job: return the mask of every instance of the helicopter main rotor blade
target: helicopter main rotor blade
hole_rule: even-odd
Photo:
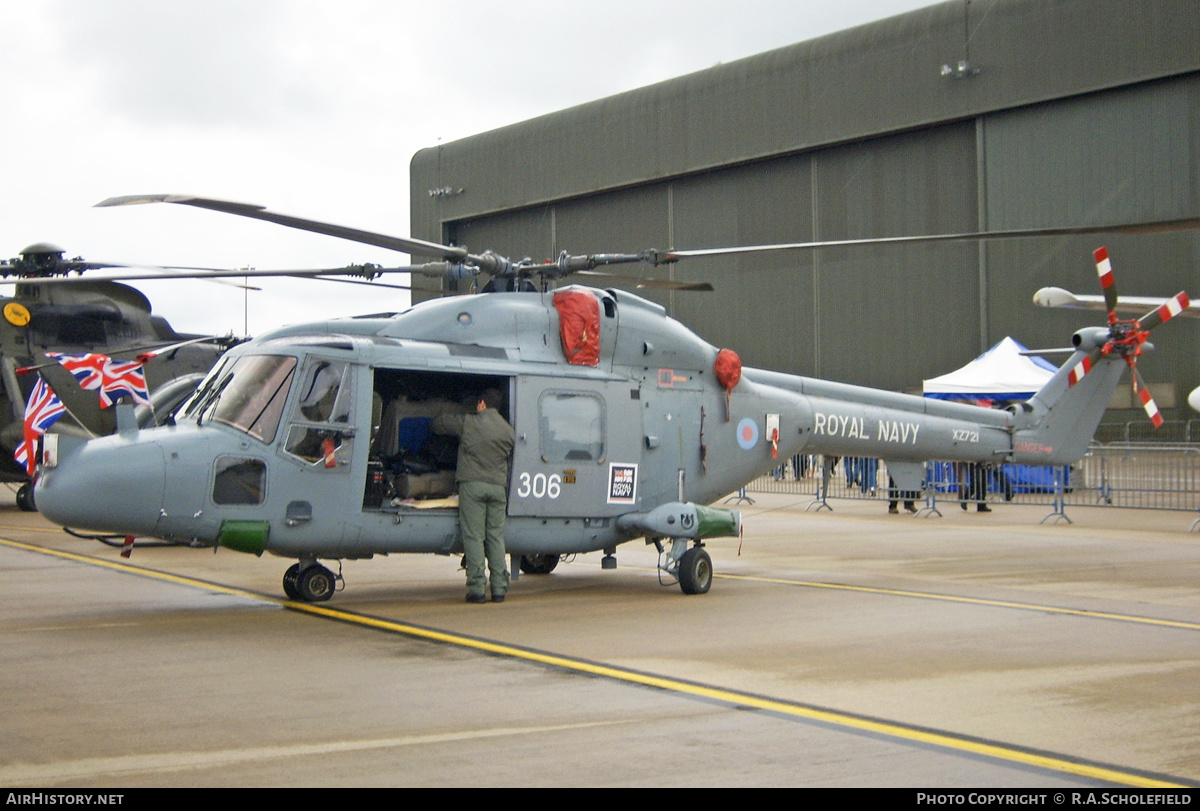
[[[824,248],[884,245],[897,245],[942,242],[1101,234],[1141,235],[1200,229],[1200,217],[1117,225],[1023,229],[963,233],[816,241],[709,249],[666,251],[657,261],[670,262],[683,258],[730,255],[790,250],[814,250]]]
[[[302,276],[298,277],[294,276],[284,278],[301,278],[306,280],[325,281],[346,284],[369,286],[379,288],[406,290],[410,291],[414,289],[411,285],[402,285],[356,279],[350,279],[333,276]]]
[[[216,284],[259,292],[261,288],[219,278],[205,278],[225,269],[190,267],[177,267],[123,263],[104,263],[71,261],[60,263],[61,273],[42,276],[26,276],[10,265],[0,265],[0,284],[80,284],[129,280],[184,278],[201,278]],[[118,273],[83,276],[83,271],[90,269],[116,270],[122,268],[145,268],[146,270],[128,274]],[[10,269],[16,273],[17,278],[8,279]],[[67,272],[75,272],[80,275],[70,276]],[[187,271],[198,271],[203,273],[189,273]]]
[[[620,285],[631,285],[638,288],[709,292],[715,290],[709,282],[687,282],[610,274],[584,270],[575,272],[571,275],[581,276],[590,281]]]
[[[145,363],[159,356],[174,352],[183,347],[204,343],[225,344],[227,349],[246,340],[245,338],[236,338],[231,334],[224,336],[202,336],[168,344],[157,343],[124,348],[113,352],[113,356],[132,357],[140,362]],[[19,367],[14,370],[19,377],[30,373],[62,365],[56,357],[45,362]]]
[[[1036,306],[1101,311],[1106,311],[1106,303],[1102,295],[1078,294],[1059,287],[1042,287],[1033,295],[1033,302]],[[1162,305],[1161,297],[1133,296],[1119,296],[1115,310],[1119,313],[1137,315]],[[1179,316],[1200,317],[1200,306],[1193,300]]]
[[[191,268],[166,269],[162,272],[132,272],[89,276],[81,281],[136,281],[193,278],[197,279],[218,280],[226,278],[261,277],[278,277],[317,278],[342,275],[359,276],[369,280],[383,274],[398,273],[411,273],[440,277],[446,273],[447,263],[435,262],[420,265],[385,268],[370,264],[349,266],[337,268],[303,269],[213,269]],[[21,283],[37,285],[78,284],[81,278],[47,277],[48,278],[23,279]]]
[[[207,270],[211,271],[217,269],[191,268],[180,268],[162,267],[162,271],[165,275],[164,278],[201,278],[213,284],[225,286],[252,291],[261,291],[261,288],[246,284],[220,278],[190,277],[185,275],[182,271],[197,270]],[[93,276],[91,280],[104,281]]]
[[[556,261],[537,264],[527,261],[514,262],[490,251],[473,255],[464,248],[447,246],[418,239],[396,237],[273,212],[262,206],[187,195],[153,194],[109,198],[96,205],[102,207],[162,202],[186,205],[262,220],[285,226],[420,256],[432,256],[445,260],[438,271],[448,280],[461,279],[482,271],[499,278],[539,274],[546,278],[560,278],[604,265],[640,262],[654,266],[678,261],[685,258],[723,256],[780,251],[879,245],[893,245],[1110,233],[1131,235],[1200,229],[1200,217],[1116,225],[1046,228],[801,242],[691,250],[645,251],[635,254],[600,254],[570,257],[564,252]],[[709,289],[688,286],[676,287],[674,282],[642,279],[639,286],[672,289]],[[608,276],[610,280],[626,283],[628,277]],[[303,275],[298,272],[279,275]],[[433,265],[418,266],[431,269]]]
[[[105,207],[162,202],[186,205],[265,221],[289,227],[419,256],[431,256],[453,261],[460,261],[468,257],[466,250],[417,239],[397,237],[273,212],[260,205],[241,203],[187,195],[167,194],[152,194],[112,197],[98,203],[95,207]]]

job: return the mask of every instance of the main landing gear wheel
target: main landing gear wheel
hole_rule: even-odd
[[[555,569],[561,556],[557,555],[546,554],[544,555],[522,555],[518,564],[522,573],[543,575],[551,573]]]
[[[28,512],[33,512],[37,510],[34,499],[32,486],[28,483],[24,483],[18,489],[16,493],[16,503],[20,510]]]
[[[310,602],[321,602],[329,600],[336,590],[337,576],[327,568],[317,563],[301,570],[298,562],[287,569],[283,578],[283,588],[289,599]]]
[[[713,572],[710,556],[702,547],[692,547],[683,554],[679,561],[678,578],[681,589],[685,594],[703,594],[708,592],[712,582]]]

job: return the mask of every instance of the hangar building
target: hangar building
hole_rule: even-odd
[[[1141,222],[1200,216],[1200,5],[1194,0],[953,0],[421,151],[411,161],[411,232],[415,237],[543,260],[559,254],[718,247],[804,241]],[[897,390],[918,391],[922,380],[954,370],[1008,335],[1031,347],[1062,347],[1076,328],[1103,322],[1103,314],[1041,309],[1030,303],[1035,289],[1051,284],[1087,294],[1100,292],[1091,250],[1107,244],[1122,293],[1168,297],[1183,288],[1200,297],[1200,232],[1134,236],[1083,236],[842,248],[690,260],[640,272],[668,278],[711,281],[717,293],[644,292],[715,346],[734,348],[748,365]],[[1196,359],[1199,319],[1177,319],[1154,335],[1157,349],[1138,365],[1168,419],[1193,418],[1184,397],[1200,380]],[[1134,405],[1129,386],[1122,386],[1113,405]]]

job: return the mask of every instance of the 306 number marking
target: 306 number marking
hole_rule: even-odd
[[[542,498],[557,499],[561,493],[562,481],[560,474],[552,474],[548,475],[541,473],[531,475],[527,472],[521,472],[518,477],[518,485],[516,493],[519,498]]]

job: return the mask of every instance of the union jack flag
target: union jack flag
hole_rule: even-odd
[[[140,405],[150,406],[149,394],[141,361],[115,361],[105,355],[94,353],[75,355],[51,352],[46,355],[56,360],[75,376],[81,388],[89,390],[98,390],[101,408],[110,407],[123,396],[129,396]]]
[[[130,396],[137,404],[151,406],[142,363],[138,361],[108,361],[104,366],[100,397],[101,408],[106,408],[114,404],[123,396]]]
[[[65,412],[65,407],[49,386],[39,376],[28,401],[24,419],[24,439],[14,454],[15,460],[26,467],[28,474],[33,477],[37,463],[36,452],[38,437],[45,433]]]
[[[92,353],[77,355],[55,352],[46,352],[47,356],[56,360],[75,376],[81,388],[88,390],[100,389],[102,383],[105,364],[111,359],[107,355]]]

